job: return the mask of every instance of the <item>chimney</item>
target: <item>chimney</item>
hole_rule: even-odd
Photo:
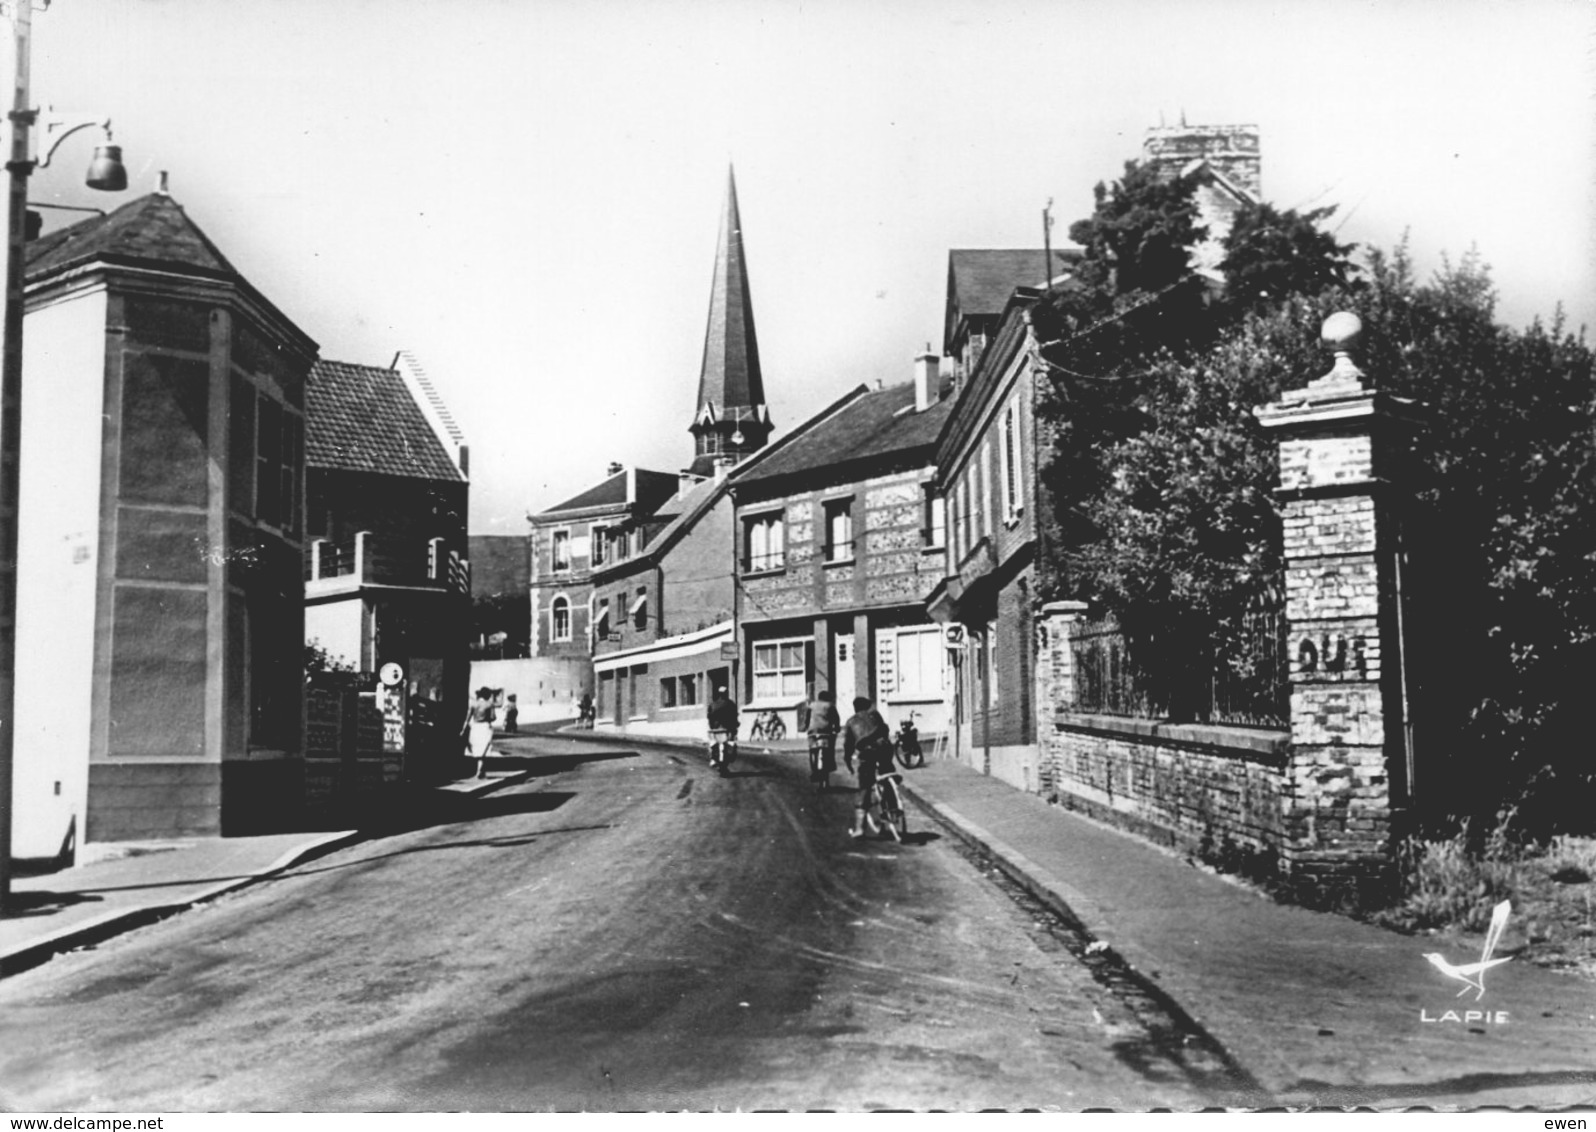
[[[608,464],[606,474],[607,477],[612,477],[620,473],[624,470],[624,465],[620,462],[613,461]]]
[[[940,381],[940,357],[931,350],[928,342],[925,352],[915,357],[914,378],[916,412],[923,412],[938,401]]]

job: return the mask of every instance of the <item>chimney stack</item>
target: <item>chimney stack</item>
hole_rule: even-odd
[[[940,357],[927,346],[926,351],[916,357],[914,372],[915,398],[915,408],[917,412],[923,412],[938,401],[940,380]]]
[[[624,470],[624,465],[620,462],[613,461],[608,464],[606,475],[608,477],[612,477],[620,473]]]

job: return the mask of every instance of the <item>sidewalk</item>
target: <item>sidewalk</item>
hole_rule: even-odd
[[[1481,1001],[1432,969],[1423,954],[1436,950],[1458,965],[1479,956],[1480,937],[1407,936],[1340,916],[1282,904],[1130,834],[1084,817],[945,758],[904,773],[906,794],[951,834],[991,856],[995,863],[1052,911],[1078,924],[1198,1022],[1267,1093],[1250,1102],[1257,1108],[1269,1105],[1453,1109],[1596,1106],[1596,983],[1515,961],[1492,969]],[[702,742],[674,737],[628,736],[572,728],[557,733],[569,738],[702,748]],[[808,747],[802,736],[774,742],[743,742],[744,751],[799,754]],[[1509,955],[1524,942],[1523,923],[1510,922],[1496,956]]]
[[[28,969],[62,952],[86,946],[158,920],[287,869],[309,858],[363,839],[360,831],[290,833],[250,837],[210,838],[118,844],[94,843],[79,852],[79,866],[49,874],[12,878],[13,909],[0,917],[0,978]],[[447,784],[437,789],[461,796],[478,796],[527,779],[531,772],[522,771]]]
[[[1484,1000],[1463,996],[1423,958],[1426,951],[1439,951],[1454,963],[1468,962],[1480,953],[1479,938],[1405,936],[1339,916],[1281,904],[1197,867],[1150,843],[1051,804],[950,760],[938,760],[904,774],[909,795],[957,837],[990,853],[1001,868],[1054,911],[1076,921],[1181,1006],[1281,1104],[1459,1107],[1596,1105],[1596,984],[1525,963],[1510,962],[1490,970]],[[1522,924],[1510,923],[1497,957],[1523,944]],[[1440,1021],[1451,1010],[1462,1020]]]

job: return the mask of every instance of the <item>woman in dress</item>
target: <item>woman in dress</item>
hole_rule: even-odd
[[[486,778],[486,758],[490,751],[493,735],[493,723],[496,715],[493,703],[493,690],[486,686],[477,690],[475,699],[470,708],[461,733],[467,739],[470,756],[477,760],[476,779]]]

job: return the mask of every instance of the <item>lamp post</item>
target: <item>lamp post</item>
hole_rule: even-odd
[[[84,127],[98,126],[106,131],[106,144],[97,147],[86,181],[90,187],[110,191],[126,189],[127,181],[118,146],[110,144],[109,120],[72,116],[51,116],[41,125],[42,156],[30,158],[30,132],[40,113],[30,105],[31,35],[32,0],[9,0],[14,50],[12,103],[8,116],[11,125],[7,227],[3,343],[0,353],[0,911],[10,905],[13,792],[20,464],[27,184],[34,168],[44,166],[64,139]]]

